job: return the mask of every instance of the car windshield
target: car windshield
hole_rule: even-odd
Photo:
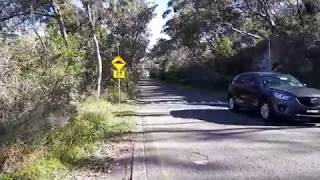
[[[292,76],[290,75],[267,75],[269,76],[264,76],[262,77],[263,81],[263,84],[268,87],[282,87],[286,86],[293,87],[303,87],[304,85],[298,80]]]

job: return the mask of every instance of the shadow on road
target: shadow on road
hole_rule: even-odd
[[[287,121],[283,120],[275,121],[271,121],[267,122],[260,119],[255,112],[248,111],[240,114],[236,114],[228,111],[228,110],[203,109],[190,109],[188,110],[183,110],[171,111],[170,114],[174,117],[178,118],[193,119],[203,120],[204,121],[218,124],[231,125],[255,126],[276,126],[299,127],[312,127],[316,126],[316,123],[307,121]]]
[[[224,100],[225,102],[225,97],[218,95],[214,93],[210,94],[211,91],[203,91],[195,89],[178,86],[162,82],[156,81],[157,82],[147,80],[139,81],[139,85],[141,88],[139,91],[139,96],[137,101],[139,105],[152,104],[166,104],[166,103],[170,104],[179,103],[187,104],[208,105],[217,104],[221,105],[225,105]]]

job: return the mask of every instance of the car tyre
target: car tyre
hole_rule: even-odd
[[[228,99],[228,107],[230,111],[235,112],[239,112],[239,108],[240,109],[238,104],[236,104],[234,97],[230,96]]]

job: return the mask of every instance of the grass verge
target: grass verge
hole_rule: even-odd
[[[78,105],[77,114],[70,122],[67,126],[55,129],[51,131],[41,133],[36,135],[28,142],[20,142],[16,141],[6,148],[1,148],[0,163],[0,171],[1,169],[0,179],[10,180],[11,179],[64,179],[79,160],[89,157],[99,146],[103,141],[120,136],[131,131],[132,127],[132,123],[129,117],[116,116],[119,112],[126,111],[134,111],[134,106],[130,105],[119,105],[111,104],[101,99],[90,98]]]

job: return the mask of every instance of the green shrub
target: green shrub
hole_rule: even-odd
[[[41,133],[28,142],[28,149],[32,149],[35,154],[29,153],[32,157],[28,157],[28,153],[21,153],[26,157],[21,166],[11,174],[4,175],[0,175],[0,179],[27,179],[60,179],[67,174],[69,169],[75,164],[88,157],[98,148],[100,143],[103,141],[131,130],[132,122],[131,124],[127,117],[121,117],[116,115],[123,111],[132,111],[132,106],[126,105],[113,105],[105,100],[93,98],[88,98],[87,100],[79,105],[77,109],[78,113],[67,126],[58,128],[46,133]]]
[[[107,102],[96,99],[86,101],[88,104],[81,106],[79,110],[80,114],[65,127],[53,131],[53,132],[50,136],[50,143],[49,147],[51,151],[53,156],[59,159],[63,162],[72,163],[76,162],[78,159],[95,150],[97,146],[96,142],[104,138],[108,132],[110,123],[111,125],[110,119],[112,119],[111,112],[107,112],[111,105]],[[101,107],[105,107],[105,110],[101,109]]]
[[[214,52],[215,53],[217,57],[222,58],[227,58],[231,57],[235,55],[235,50],[233,48],[233,43],[229,37],[224,36],[224,37],[218,39]]]
[[[165,74],[166,78],[165,78],[167,81],[177,83],[184,79],[183,70],[182,68],[178,68],[171,66],[173,67],[170,67],[169,71]]]
[[[13,180],[13,178],[11,176],[7,175],[0,175],[0,179],[3,180]]]
[[[113,103],[118,103],[119,101],[119,89],[118,86],[112,86],[108,88],[107,93],[106,91],[103,95],[103,98]],[[123,90],[123,87],[120,92],[120,96],[121,100],[120,101],[123,102],[124,102],[130,99],[129,96],[129,94],[127,92]]]
[[[46,158],[26,164],[23,168],[18,170],[12,177],[7,177],[8,179],[12,178],[13,179],[30,180],[39,179],[62,179],[68,173],[68,169],[62,162],[57,159],[45,159]]]

